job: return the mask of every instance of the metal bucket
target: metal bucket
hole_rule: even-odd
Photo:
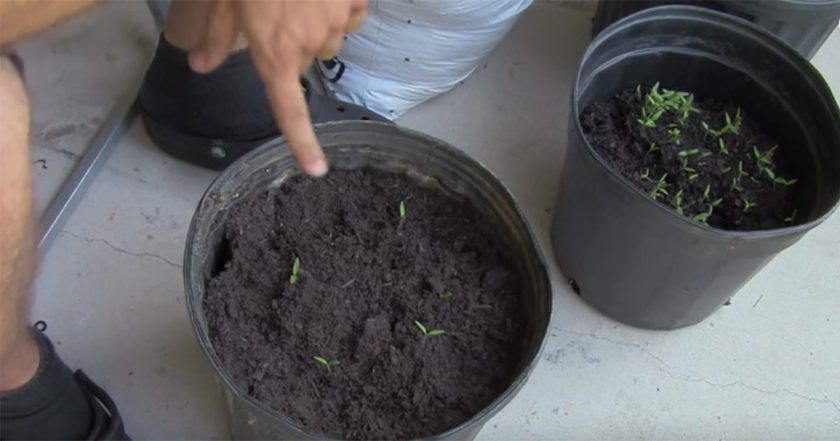
[[[524,277],[521,289],[526,320],[526,331],[519,364],[512,382],[494,401],[467,421],[454,428],[428,439],[472,439],[487,420],[501,410],[525,384],[543,349],[550,320],[552,301],[550,280],[544,262],[531,229],[508,190],[491,172],[459,150],[435,138],[388,124],[371,122],[341,122],[319,125],[316,132],[333,168],[344,169],[367,167],[409,175],[420,183],[468,198],[485,215],[496,220],[501,227],[509,250]],[[238,388],[223,367],[211,344],[203,307],[206,283],[220,263],[219,251],[227,215],[230,208],[254,195],[278,186],[301,171],[283,140],[279,139],[262,146],[238,160],[218,176],[203,196],[194,215],[187,238],[184,261],[186,301],[191,322],[200,346],[216,374],[224,396],[232,435],[236,439],[325,439],[322,435],[310,432],[296,422],[254,399]]]

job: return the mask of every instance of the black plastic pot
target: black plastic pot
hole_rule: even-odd
[[[747,20],[773,33],[795,48],[806,57],[811,58],[837,26],[840,19],[840,0],[682,0],[600,0],[593,20],[592,35],[594,36],[612,23],[635,12],[648,8],[672,4],[700,6],[728,13]]]
[[[520,293],[523,297],[527,320],[521,361],[514,379],[507,389],[488,406],[463,424],[429,439],[472,439],[487,420],[504,407],[522,388],[534,367],[544,345],[551,314],[552,299],[550,281],[541,255],[530,227],[507,189],[492,173],[462,152],[439,140],[389,124],[373,122],[340,122],[320,125],[316,131],[333,168],[345,169],[367,167],[407,174],[425,185],[468,198],[490,218],[496,218],[504,230],[499,232],[507,239],[509,249],[525,277]],[[237,439],[323,439],[285,416],[250,397],[237,387],[223,367],[210,342],[203,306],[206,282],[221,263],[220,249],[225,221],[229,209],[252,195],[280,185],[289,178],[301,173],[285,143],[281,139],[262,146],[241,158],[224,171],[211,185],[201,200],[193,218],[186,242],[184,272],[187,307],[198,342],[217,376],[224,396],[232,435]]]
[[[828,217],[840,199],[840,113],[828,86],[806,59],[772,35],[738,18],[705,9],[682,6],[665,6],[639,12],[608,27],[595,38],[584,55],[574,83],[568,146],[551,233],[557,261],[564,274],[575,282],[582,298],[605,314],[628,324],[651,329],[675,329],[700,322],[720,307],[766,263]],[[639,84],[649,85],[658,81],[665,87],[737,102],[780,142],[800,180],[797,184],[797,224],[781,229],[741,232],[720,230],[690,220],[652,199],[604,162],[586,141],[578,117],[588,104]]]

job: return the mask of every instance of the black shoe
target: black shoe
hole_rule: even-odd
[[[40,361],[35,375],[29,382],[17,389],[0,394],[0,440],[50,440],[57,439],[92,440],[130,440],[125,433],[123,423],[116,406],[109,396],[80,370],[74,374],[59,357],[49,339],[39,331],[33,331],[39,347]]]
[[[264,87],[248,52],[244,50],[230,55],[220,67],[208,74],[198,74],[189,69],[187,52],[172,45],[161,35],[154,57],[146,74],[139,96],[144,125],[152,140],[162,149],[173,156],[198,165],[214,169],[222,169],[252,149],[280,135],[271,112]],[[301,86],[305,89],[312,123],[341,120],[364,120],[387,121],[383,116],[361,107],[316,94],[304,79]]]

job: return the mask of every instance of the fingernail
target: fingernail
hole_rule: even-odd
[[[329,168],[327,163],[325,159],[320,159],[306,167],[306,172],[310,175],[315,177],[319,177],[323,176],[328,172]]]

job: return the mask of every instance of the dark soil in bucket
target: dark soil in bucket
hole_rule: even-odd
[[[733,103],[707,98],[697,98],[687,92],[662,89],[657,84],[648,88],[640,87],[623,91],[608,100],[595,102],[583,110],[580,120],[586,139],[608,164],[653,198],[693,220],[726,230],[757,230],[783,227],[796,222],[795,196],[797,180],[792,174],[778,144],[742,109]]]
[[[351,439],[408,439],[441,433],[471,418],[510,385],[522,356],[524,317],[518,289],[522,278],[510,261],[496,224],[469,202],[420,185],[408,177],[369,170],[335,171],[320,179],[299,177],[235,207],[228,217],[225,235],[227,260],[208,282],[205,306],[212,346],[240,389],[300,423],[310,431]]]

